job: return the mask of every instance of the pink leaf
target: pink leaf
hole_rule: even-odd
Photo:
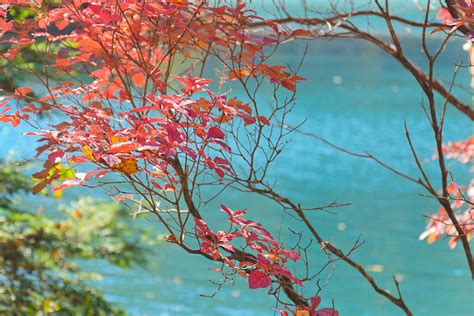
[[[441,8],[438,12],[436,16],[437,19],[443,20],[443,22],[444,24],[446,20],[451,19],[452,19],[452,16],[449,11],[445,8]]]
[[[131,200],[134,198],[130,195],[121,195],[123,196],[118,196],[113,198],[114,201],[116,202],[120,202],[126,200]]]
[[[108,151],[109,154],[120,153],[128,153],[128,152],[136,150],[138,146],[137,145],[136,143],[128,141],[129,142],[122,142],[114,144],[111,147]]]
[[[282,253],[283,254],[289,259],[295,261],[295,262],[299,260],[300,258],[300,254],[298,252],[291,250],[283,250]]]
[[[331,308],[324,308],[317,311],[316,310],[315,316],[337,316],[339,315],[338,311],[335,310]]]
[[[108,166],[113,166],[119,164],[121,162],[120,158],[117,157],[112,155],[102,155],[101,157],[105,162]]]
[[[82,184],[82,181],[78,179],[65,179],[62,183],[62,184],[53,188],[53,191],[57,191],[60,190],[74,186],[77,186]]]

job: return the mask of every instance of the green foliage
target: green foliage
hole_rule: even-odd
[[[22,191],[27,192],[31,187],[31,182],[17,170],[19,167],[11,163],[1,163],[0,166],[0,205],[3,207],[7,207],[11,202],[9,198],[12,194]]]
[[[90,198],[82,198],[47,215],[39,212],[20,210],[11,203],[12,194],[30,189],[31,184],[13,164],[1,163],[0,168],[0,180],[3,185],[0,190],[0,315],[35,315],[39,313],[54,313],[60,315],[121,315],[125,312],[107,302],[99,291],[88,285],[86,281],[94,278],[94,274],[82,272],[75,261],[86,259],[101,259],[124,268],[134,263],[142,264],[146,262],[145,254],[147,250],[141,236],[146,235],[144,229],[131,225],[130,218],[125,210],[114,204],[94,200]]]
[[[9,16],[10,14],[11,19],[17,22],[22,22],[28,19],[33,18],[34,18],[35,14],[34,11],[19,7],[17,7],[13,6],[9,11]]]

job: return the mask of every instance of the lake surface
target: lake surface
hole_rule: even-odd
[[[427,198],[420,197],[421,189],[371,162],[341,153],[314,139],[294,134],[293,140],[273,167],[271,176],[277,179],[277,190],[305,205],[319,206],[335,200],[352,205],[333,210],[336,214],[321,212],[310,214],[311,220],[324,237],[343,249],[349,249],[359,236],[367,243],[352,256],[369,269],[380,284],[394,293],[393,274],[400,280],[405,300],[416,315],[472,315],[474,308],[472,297],[473,288],[460,245],[454,250],[449,249],[445,240],[432,245],[417,240],[426,223],[426,215],[437,211],[436,203]],[[434,149],[430,130],[420,106],[421,92],[413,79],[396,63],[381,51],[363,42],[346,40],[329,42],[319,41],[309,43],[309,50],[301,75],[309,79],[299,87],[297,105],[291,116],[291,123],[306,121],[303,130],[316,133],[346,148],[360,152],[369,151],[401,170],[418,177],[404,134],[403,125],[406,121],[416,145],[431,176],[437,177],[436,162],[431,159]],[[212,262],[183,253],[171,245],[163,245],[152,259],[152,266],[148,269],[121,270],[102,263],[88,264],[87,268],[103,272],[105,279],[97,283],[112,301],[125,307],[131,315],[273,315],[274,302],[263,290],[249,290],[245,280],[238,280],[235,285],[223,288],[212,299],[200,296],[212,294],[215,288],[208,280],[219,280],[219,275],[208,270],[215,267]],[[332,275],[329,271],[322,275],[322,284],[330,274],[329,282],[321,294],[324,305],[330,305],[332,298],[341,315],[403,315],[398,309],[374,293],[366,281],[344,263],[338,262]],[[249,208],[248,217],[265,221],[267,227],[284,238],[291,237],[288,231],[280,231],[281,224],[298,229],[302,225],[267,200],[233,192],[222,196],[209,207],[209,213],[217,211],[223,200],[230,208]],[[10,149],[23,157],[32,156],[34,139],[21,136],[19,131],[1,125],[0,152],[4,156]],[[460,140],[473,134],[471,122],[451,108],[446,115],[445,140]],[[451,78],[454,63],[465,58],[461,41],[455,41],[448,49],[446,58],[441,61],[438,74]],[[295,42],[280,49],[273,62],[295,64],[304,51],[304,43]],[[408,33],[404,39],[410,48],[408,52],[413,60],[422,61],[422,55],[416,41]],[[467,169],[449,162],[459,183],[467,183],[471,177]],[[468,87],[469,77],[465,70],[459,74],[459,81]],[[325,262],[325,256],[317,255],[312,264],[316,268]],[[471,91],[459,93],[466,102],[470,101]],[[316,290],[307,287],[308,296]],[[261,95],[262,101],[272,96]]]

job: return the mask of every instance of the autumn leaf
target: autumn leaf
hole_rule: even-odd
[[[131,78],[134,84],[138,87],[140,87],[144,85],[146,81],[146,79],[143,73],[135,73]]]
[[[83,151],[85,157],[87,157],[90,161],[94,161],[96,160],[94,156],[93,152],[89,146],[86,145],[82,147],[82,151]]]
[[[120,163],[116,164],[111,167],[111,170],[116,171],[122,172],[130,175],[135,173],[138,172],[138,165],[136,160],[131,158],[125,158],[127,159],[122,159]]]
[[[264,116],[258,116],[258,121],[263,124],[269,126],[270,124],[270,123],[266,117]]]
[[[249,288],[252,289],[263,288],[267,288],[272,282],[269,276],[263,272],[258,270],[255,270],[250,273],[248,278]]]
[[[107,151],[109,154],[122,153],[128,153],[137,149],[138,146],[139,145],[134,142],[128,141],[126,142],[116,143],[112,145],[110,149]]]
[[[15,94],[23,96],[26,96],[32,92],[32,88],[26,87],[20,87],[15,89]]]
[[[225,135],[222,131],[222,130],[217,127],[210,127],[207,134],[209,138],[223,139],[225,136]]]
[[[297,29],[292,32],[290,36],[293,37],[310,37],[314,36],[314,33],[310,31],[301,29]]]
[[[82,218],[82,216],[83,216],[81,211],[77,209],[75,210],[71,213],[72,216],[77,219]]]

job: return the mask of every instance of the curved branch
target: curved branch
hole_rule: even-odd
[[[179,176],[179,180],[182,190],[184,199],[190,213],[196,218],[202,218],[193,200],[192,194],[188,184],[188,177],[181,165],[181,163],[177,157],[172,162],[173,167]],[[288,278],[284,276],[279,276],[278,283],[291,301],[297,306],[307,306],[307,302],[304,297],[299,294],[293,287],[293,282]],[[241,262],[254,260],[256,263],[256,258],[251,254],[241,250],[235,249],[229,258]],[[216,261],[224,262],[222,258],[216,259],[211,258],[208,256],[204,256],[207,258]],[[196,253],[203,254],[199,251],[197,252],[191,252],[192,253]],[[189,249],[184,249],[189,252]],[[227,249],[221,248],[225,251]]]
[[[337,26],[349,32],[351,38],[355,38],[364,39],[371,42],[391,55],[405,68],[410,72],[424,89],[428,87],[429,76],[420,68],[407,59],[400,50],[395,50],[390,45],[365,31],[361,31],[356,27],[347,23]],[[354,16],[371,15],[381,17],[385,17],[384,13],[376,11],[359,11],[351,14],[343,14],[322,19],[318,18],[301,18],[288,16],[284,18],[269,20],[274,23],[281,24],[286,24],[293,23],[306,26],[314,26],[325,25],[339,21],[345,21]],[[439,81],[433,79],[429,82],[433,89],[450,103],[454,107],[465,115],[472,121],[474,121],[474,109],[450,93]],[[400,17],[389,15],[388,18],[413,26],[420,27],[435,27],[443,24],[438,23],[421,23],[405,19]],[[340,34],[335,33],[316,34],[314,38],[338,38]],[[264,22],[258,22],[250,25],[252,27],[264,26],[268,24]],[[347,37],[346,33],[343,37]]]
[[[375,280],[361,265],[350,258],[339,249],[334,246],[329,242],[324,240],[311,223],[304,213],[301,207],[287,198],[282,196],[274,191],[270,188],[262,189],[257,188],[249,183],[247,188],[251,191],[265,196],[294,211],[298,217],[302,220],[323,249],[326,249],[337,257],[351,266],[359,272],[369,283],[376,292],[386,298],[395,305],[403,310],[407,316],[411,316],[413,315],[409,308],[404,301],[403,297],[399,293],[399,297],[395,297],[390,293],[379,286]],[[399,285],[396,281],[397,292],[400,293]]]
[[[384,16],[381,12],[373,10],[364,10],[348,13],[343,13],[328,17],[324,18],[297,18],[289,16],[284,18],[255,22],[246,25],[250,27],[256,27],[267,26],[267,21],[270,21],[277,24],[282,24],[297,23],[297,24],[314,26],[319,25],[326,25],[329,23],[334,23],[341,20],[346,20],[354,17],[361,16],[374,16],[383,18]],[[424,23],[413,21],[399,16],[391,15],[390,16],[391,19],[404,24],[415,27],[423,27]],[[428,26],[431,27],[439,27],[444,25],[439,23],[429,23]]]

